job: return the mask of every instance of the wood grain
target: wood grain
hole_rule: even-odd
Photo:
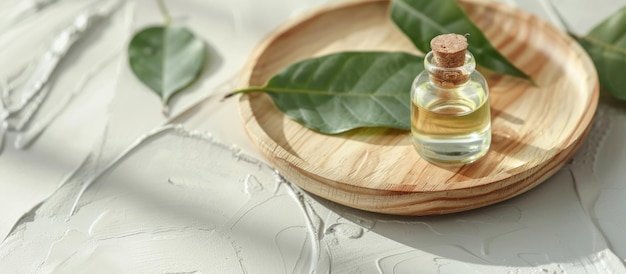
[[[337,135],[322,135],[306,128],[283,115],[264,93],[254,93],[240,97],[240,109],[249,137],[266,157],[286,178],[312,193],[344,205],[374,212],[404,215],[424,215],[457,212],[488,205],[519,195],[546,180],[570,159],[585,137],[597,106],[599,91],[597,76],[592,63],[580,46],[565,34],[532,15],[502,4],[486,1],[462,0],[461,5],[494,45],[517,66],[534,78],[536,84],[482,70],[489,83],[492,118],[492,148],[482,160],[464,166],[444,167],[431,164],[420,158],[413,148],[408,131],[374,128],[360,129]],[[243,86],[261,86],[278,71],[299,60],[345,50],[386,50],[419,53],[388,18],[388,1],[366,1],[330,7],[287,23],[262,43],[253,55],[243,75]]]

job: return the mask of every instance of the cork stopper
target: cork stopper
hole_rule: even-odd
[[[441,67],[451,68],[463,66],[465,62],[465,55],[468,45],[466,37],[462,35],[454,34],[444,34],[435,37],[431,41],[431,46],[437,65]]]
[[[439,86],[447,88],[457,86],[468,81],[470,75],[459,68],[465,65],[466,51],[468,47],[468,43],[465,36],[456,34],[445,34],[434,37],[431,41],[431,48],[433,55],[432,64],[442,69],[435,69],[430,75],[433,82]]]

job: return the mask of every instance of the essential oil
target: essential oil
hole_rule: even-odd
[[[425,60],[425,71],[418,75],[414,81],[411,92],[411,130],[413,143],[420,156],[426,160],[438,164],[451,165],[471,163],[477,160],[486,154],[490,146],[491,140],[491,131],[489,97],[488,87],[484,78],[475,68],[475,61],[471,53],[467,51],[467,41],[464,36],[453,34],[436,36],[431,42],[432,51],[427,54]]]

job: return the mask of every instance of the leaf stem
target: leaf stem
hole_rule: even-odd
[[[238,94],[248,93],[250,92],[263,91],[263,88],[261,87],[247,87],[249,88],[240,89],[226,94],[221,100],[222,101],[223,101]]]
[[[164,18],[164,25],[168,26],[169,25],[171,21],[171,17],[167,8],[164,2],[164,0],[157,0],[158,5],[161,13]]]

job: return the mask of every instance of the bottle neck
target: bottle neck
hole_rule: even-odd
[[[438,66],[433,52],[432,51],[426,54],[424,61],[424,66],[429,75],[430,82],[437,86],[444,88],[452,88],[464,85],[469,81],[470,75],[474,72],[476,64],[473,55],[468,51],[466,51],[465,58],[465,62],[462,66],[456,67],[444,67]]]

